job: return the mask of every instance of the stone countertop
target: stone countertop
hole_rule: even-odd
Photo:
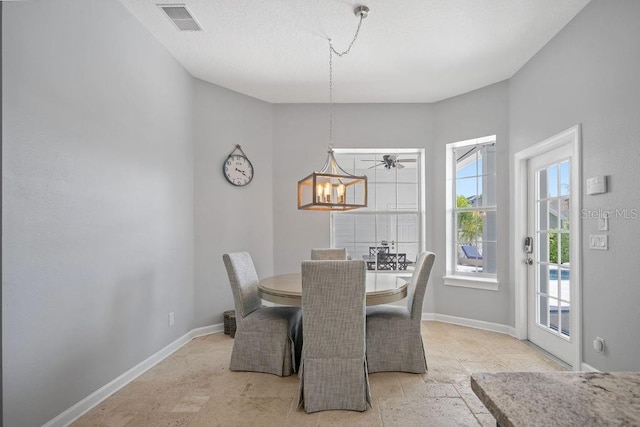
[[[605,373],[583,372],[503,372],[499,373],[476,373],[471,376],[471,388],[495,418],[500,427],[517,426],[600,426],[613,425],[636,426],[640,425],[640,372],[617,372]]]

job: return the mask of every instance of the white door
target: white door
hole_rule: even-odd
[[[571,250],[570,246],[572,229],[571,219],[576,218],[575,211],[579,207],[571,205],[572,149],[571,144],[566,144],[529,159],[527,171],[528,190],[527,213],[527,235],[529,239],[522,243],[527,269],[527,334],[530,341],[570,365],[574,364],[576,353],[575,339],[572,333],[572,321],[575,317],[572,312],[572,277]]]

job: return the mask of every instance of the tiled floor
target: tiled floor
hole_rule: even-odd
[[[298,381],[295,375],[283,378],[267,374],[240,372],[230,372],[228,368],[233,341],[228,335],[218,334],[197,338],[97,406],[76,422],[74,426],[332,426],[479,426],[495,426],[495,421],[470,389],[469,378],[470,373],[481,371],[554,371],[565,369],[526,344],[506,335],[437,322],[423,322],[423,335],[429,370],[427,374],[382,373],[370,374],[373,407],[363,413],[346,411],[327,411],[309,414],[296,407]]]

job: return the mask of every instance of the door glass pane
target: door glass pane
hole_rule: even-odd
[[[560,298],[566,302],[570,302],[571,298],[570,293],[570,270],[567,268],[560,268],[560,280],[561,285],[560,287],[561,291]]]
[[[560,264],[566,264],[570,262],[570,235],[567,231],[560,234]]]
[[[539,233],[538,246],[538,261],[544,263],[548,262],[548,249],[549,245],[548,240],[548,233],[544,232]]]
[[[563,306],[562,309],[560,318],[561,332],[564,336],[569,337],[570,337],[571,328],[570,325],[570,306]]]
[[[570,166],[568,161],[564,161],[559,165],[560,171],[560,195],[570,195]]]
[[[538,180],[538,185],[536,195],[536,200],[547,199],[547,184],[548,180],[547,175],[547,169],[542,169],[537,172]]]
[[[547,303],[548,297],[542,294],[538,296],[538,312],[537,310],[538,318],[538,324],[547,327],[548,325],[548,308]]]
[[[549,269],[548,264],[539,264],[538,285],[538,290],[540,293],[547,294],[548,292],[549,273]]]
[[[558,169],[556,165],[553,165],[548,167],[547,171],[548,175],[547,184],[547,197],[558,197]]]
[[[553,263],[558,263],[558,233],[550,232],[552,233],[548,233],[548,239],[549,257],[548,262]]]
[[[559,228],[565,230],[569,230],[570,222],[570,198],[566,196],[559,199],[560,213],[560,224]]]
[[[537,202],[538,210],[539,226],[539,230],[544,231],[548,230],[548,215],[549,217],[548,208],[548,200],[542,200]]]
[[[558,308],[558,300],[554,298],[548,298],[549,310],[549,327],[555,331],[559,331]]]
[[[547,222],[549,230],[556,230],[558,227],[558,199],[551,199],[547,201],[548,205],[548,222]]]

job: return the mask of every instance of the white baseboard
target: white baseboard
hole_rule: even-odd
[[[121,375],[60,414],[42,426],[45,427],[60,427],[67,426],[76,420],[111,395],[128,384],[179,349],[194,338],[210,334],[223,332],[224,327],[223,323],[203,327],[194,329],[190,331]]]
[[[431,320],[475,328],[510,335],[516,337],[516,333],[515,328],[507,325],[471,319],[435,313],[422,313],[422,320]]]
[[[599,370],[583,362],[581,365],[581,371],[590,372],[600,372]]]
[[[43,427],[63,427],[69,425],[111,395],[128,384],[179,349],[194,338],[211,334],[223,332],[225,326],[222,323],[194,329],[190,331],[118,377],[102,387],[46,423]],[[423,313],[422,320],[432,320],[491,331],[515,336],[515,329],[506,325],[434,313]],[[582,364],[584,371],[598,371],[588,365]]]
[[[192,336],[188,340],[202,336],[209,335],[215,333],[219,333],[224,331],[224,327],[223,323],[219,323],[221,324],[216,324],[204,327],[193,329],[188,333]]]

